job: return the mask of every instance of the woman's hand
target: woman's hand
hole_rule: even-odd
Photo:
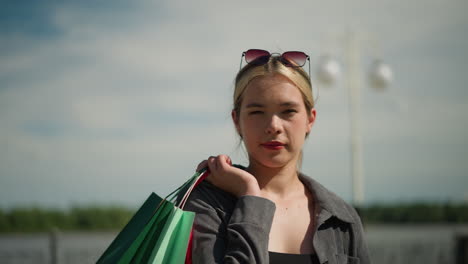
[[[220,155],[215,157],[213,156],[209,157],[208,160],[204,160],[198,165],[197,170],[198,171],[203,168],[208,166],[210,173],[206,179],[214,185],[238,197],[244,196],[245,195],[260,196],[260,190],[256,178],[251,174],[241,169],[232,166],[232,161],[227,155]]]

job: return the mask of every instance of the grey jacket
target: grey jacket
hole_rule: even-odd
[[[275,205],[271,200],[253,196],[243,196],[238,199],[230,194],[205,181],[200,184],[192,193],[184,209],[196,213],[194,225],[192,256],[193,264],[230,263],[269,263],[268,244],[270,230],[275,210]],[[313,244],[320,263],[358,263],[365,264],[370,263],[368,252],[360,219],[355,210],[336,195],[314,180],[300,173],[300,179],[313,194],[320,210],[317,220],[317,229],[313,239]]]

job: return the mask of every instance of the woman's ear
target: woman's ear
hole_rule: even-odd
[[[315,123],[316,115],[316,109],[314,108],[313,107],[310,111],[309,116],[308,114],[307,127],[307,134],[309,134],[312,128],[314,123]]]
[[[236,110],[232,110],[231,115],[233,122],[239,135],[241,135],[240,131],[239,118],[238,114]]]

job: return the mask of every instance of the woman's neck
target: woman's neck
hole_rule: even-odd
[[[303,187],[301,182],[298,177],[298,174],[296,164],[293,162],[283,167],[276,168],[272,168],[264,166],[255,161],[251,161],[247,170],[256,177],[261,191],[264,194],[268,196],[273,196],[277,198],[285,198],[290,195],[298,192],[296,191],[302,191]]]

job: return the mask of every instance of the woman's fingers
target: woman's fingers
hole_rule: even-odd
[[[208,166],[211,172],[215,172],[217,169],[217,157],[214,157],[212,156],[208,158]]]
[[[229,156],[225,155],[219,155],[217,156],[211,156],[206,160],[202,161],[197,167],[197,171],[199,171],[202,169],[207,167],[212,173],[212,174],[216,174],[221,173],[222,175],[224,170],[225,171],[231,167],[232,163],[232,162]]]
[[[241,169],[232,166],[232,162],[229,156],[225,155],[219,155],[217,156],[211,156],[206,160],[202,162],[199,166],[207,166],[210,172],[206,179],[208,181],[219,188],[236,196],[239,197],[243,195],[259,195],[259,188],[258,183],[253,175]]]
[[[231,160],[229,156],[225,155],[219,155],[217,158],[217,162],[218,168],[221,168],[225,171],[229,169],[230,166],[231,168]]]
[[[202,169],[207,167],[208,166],[208,162],[207,160],[203,160],[197,167],[196,171],[198,171],[202,170]]]
[[[214,157],[216,156],[210,156],[207,160],[203,160],[203,161],[199,163],[196,169],[196,171],[198,171],[202,170],[202,169],[207,167],[211,170],[214,170],[218,168],[219,167],[217,163],[218,163],[219,157],[220,156]]]

